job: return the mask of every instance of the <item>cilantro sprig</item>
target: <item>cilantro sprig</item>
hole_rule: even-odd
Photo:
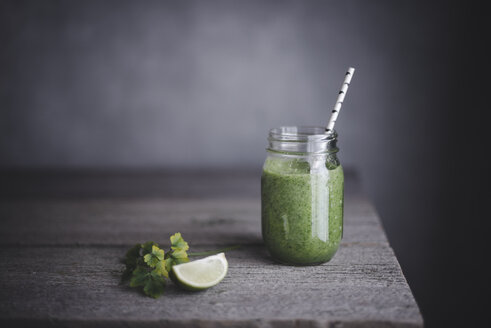
[[[171,245],[171,249],[166,252],[160,248],[158,244],[152,241],[147,242],[143,244],[137,244],[128,251],[123,262],[126,266],[122,278],[123,282],[129,281],[130,287],[137,287],[142,288],[143,292],[150,297],[157,298],[163,294],[166,284],[166,278],[168,278],[173,265],[189,262],[187,251],[190,247],[184,240],[179,232],[170,237]]]
[[[178,232],[170,237],[171,247],[167,252],[161,249],[157,243],[150,241],[143,244],[137,244],[127,251],[126,255],[123,261],[125,268],[122,277],[122,282],[129,282],[130,287],[141,288],[145,294],[151,297],[156,298],[160,297],[164,292],[167,281],[166,278],[173,278],[171,274],[173,265],[189,262],[188,256],[204,256],[216,254],[238,248],[239,246],[226,247],[218,250],[192,253],[188,253],[189,247],[188,243],[183,239],[181,233]]]

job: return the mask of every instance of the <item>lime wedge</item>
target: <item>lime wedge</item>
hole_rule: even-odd
[[[223,252],[218,254],[198,260],[173,266],[172,271],[176,282],[183,288],[188,290],[197,291],[206,289],[216,285],[224,278],[227,273],[228,267],[228,263]]]

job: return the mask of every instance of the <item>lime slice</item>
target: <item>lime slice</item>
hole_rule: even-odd
[[[216,285],[224,278],[227,273],[228,267],[228,263],[223,252],[218,254],[198,260],[173,266],[172,271],[176,282],[183,288],[188,290],[197,291],[206,289]]]

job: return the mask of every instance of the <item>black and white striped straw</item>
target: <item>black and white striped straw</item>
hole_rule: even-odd
[[[333,129],[343,102],[349,86],[353,75],[355,70],[354,68],[350,67],[346,73],[345,78],[340,91],[339,92],[337,100],[333,110],[328,124],[326,128],[326,132],[331,132]]]

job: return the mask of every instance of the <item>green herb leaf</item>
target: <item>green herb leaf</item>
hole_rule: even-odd
[[[164,259],[164,251],[152,244],[152,248],[151,253],[144,255],[144,261],[152,268],[156,266],[160,261]]]
[[[149,241],[141,245],[141,247],[143,251],[143,255],[144,255],[148,254],[152,252],[152,248],[153,246],[157,246],[158,248],[158,244],[152,241]]]
[[[165,260],[165,268],[167,272],[171,272],[172,268],[173,265],[176,264],[174,258],[170,257]]]
[[[187,253],[185,252],[187,251],[181,250],[176,250],[178,251],[173,251],[171,255],[171,257],[175,258],[176,259],[183,259],[188,257]]]
[[[178,264],[186,263],[190,261],[189,258],[185,257],[187,258],[182,258],[174,259],[174,263],[177,265]]]
[[[186,243],[179,232],[170,237],[171,245],[172,245],[171,248],[173,250],[178,250],[187,251],[189,248],[189,246],[187,242]]]
[[[155,274],[150,274],[149,279],[146,280],[143,290],[145,294],[154,298],[157,298],[163,294],[165,287],[165,280],[162,276]]]
[[[138,266],[133,272],[132,277],[130,281],[130,287],[146,286],[145,285],[150,276],[150,274],[147,269],[141,266]]]
[[[123,261],[126,267],[125,271],[123,272],[122,279],[123,282],[129,280],[131,277],[133,272],[136,268],[138,264],[138,260],[140,256],[140,252],[141,246],[140,244],[137,244],[129,250],[127,252],[125,257]]]
[[[155,273],[161,276],[163,276],[167,278],[169,277],[168,272],[166,269],[166,266],[165,261],[159,261],[156,265],[154,271],[153,269],[152,273]]]
[[[189,259],[187,255],[186,251],[171,251],[169,256],[165,261],[165,267],[167,271],[167,272],[171,272],[173,266],[178,264],[185,263],[189,262]]]
[[[139,258],[140,254],[141,245],[139,244],[135,244],[131,249],[127,251],[124,263],[127,265],[132,265],[137,263],[137,259]]]

